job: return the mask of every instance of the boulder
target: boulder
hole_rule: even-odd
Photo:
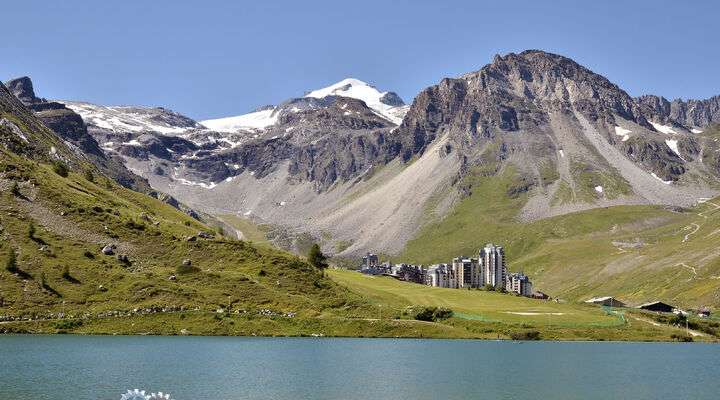
[[[214,235],[208,232],[203,231],[199,231],[196,236],[205,239],[211,239],[215,236]]]
[[[103,247],[102,252],[105,255],[113,255],[114,253],[115,246],[113,245],[107,245]]]
[[[183,266],[190,266],[192,265],[192,261],[189,259],[184,259],[182,263]]]

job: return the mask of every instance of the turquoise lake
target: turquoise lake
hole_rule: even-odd
[[[599,343],[376,339],[191,337],[34,336],[0,336],[0,400],[118,400],[127,389],[169,392],[174,400],[297,399],[677,399],[720,399],[720,346],[708,344],[646,343]]]

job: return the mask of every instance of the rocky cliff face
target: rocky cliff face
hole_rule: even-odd
[[[720,96],[714,96],[708,99],[702,100],[686,100],[676,99],[671,102],[663,97],[652,95],[647,95],[637,98],[638,103],[648,106],[668,120],[674,121],[699,131],[708,126],[714,124],[720,124]]]
[[[690,168],[686,161],[697,156],[697,149],[687,128],[676,121],[670,121],[663,113],[665,105],[636,100],[605,78],[562,56],[532,50],[497,58],[480,70],[455,79],[447,79],[419,93],[396,134],[402,138],[403,158],[407,159],[422,151],[443,132],[449,133],[453,145],[459,152],[466,169],[483,161],[489,147],[493,147],[495,161],[523,159],[513,163],[531,182],[540,183],[540,169],[549,162],[558,166],[559,177],[573,187],[578,179],[572,177],[576,170],[596,169],[618,170],[612,161],[618,151],[637,167],[666,182],[678,182]],[[569,161],[562,159],[568,152],[573,157],[568,168],[560,168]],[[602,138],[602,149],[593,144],[596,134]],[[679,141],[685,144],[677,151],[669,146]],[[601,186],[601,178],[596,178],[593,183]],[[672,131],[673,138],[667,138],[667,130]]]

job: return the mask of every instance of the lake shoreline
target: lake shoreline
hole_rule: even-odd
[[[623,325],[591,328],[576,328],[558,325],[542,326],[471,321],[454,318],[440,322],[429,322],[404,319],[392,319],[374,320],[361,319],[247,318],[236,316],[217,317],[206,314],[182,316],[178,315],[161,315],[119,318],[75,320],[48,320],[0,322],[0,335],[26,334],[33,335],[168,336],[225,337],[308,338],[399,339],[422,339],[525,342],[530,341],[563,342],[619,342],[630,343],[657,342],[674,343],[687,341],[709,343],[720,343],[716,337],[708,335],[696,338],[685,336],[682,330],[669,326],[654,326],[650,324]]]

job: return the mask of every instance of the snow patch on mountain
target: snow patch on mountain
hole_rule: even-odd
[[[622,140],[623,142],[628,140],[629,139],[629,135],[627,135],[633,131],[617,126],[614,127],[615,131],[615,134],[619,136],[622,136]]]
[[[658,123],[650,122],[651,125],[658,131],[662,133],[669,134],[677,134],[677,132],[671,126],[659,124]]]
[[[669,140],[665,140],[665,142],[672,151],[676,154],[682,159],[682,157],[679,151],[678,146],[678,140],[674,140],[668,139]]]
[[[135,133],[151,131],[169,135],[181,135],[193,130],[203,128],[198,123],[184,116],[163,108],[132,106],[105,106],[73,101],[59,101],[81,116],[86,124],[118,133],[125,132],[131,132]]]
[[[321,98],[329,96],[340,96],[353,98],[361,100],[376,113],[394,123],[399,125],[410,107],[404,104],[391,105],[383,101],[390,92],[381,92],[373,86],[360,80],[352,78],[348,78],[324,88],[312,91],[304,96],[306,97]]]
[[[200,121],[203,126],[215,131],[227,133],[231,133],[243,130],[260,130],[276,124],[279,114],[274,107],[238,116]]]

